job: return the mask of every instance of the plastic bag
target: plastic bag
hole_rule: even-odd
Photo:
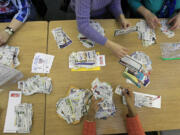
[[[160,46],[162,55],[162,59],[165,60],[175,60],[180,59],[180,42],[178,43],[162,43]]]

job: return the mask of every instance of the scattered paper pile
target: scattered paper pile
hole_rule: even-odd
[[[180,59],[180,42],[178,43],[162,43],[160,46],[162,55],[162,59],[165,60],[173,60]]]
[[[52,35],[53,33],[54,38],[56,41],[58,48],[64,48],[68,46],[72,43],[72,41],[69,37],[63,30],[61,27],[57,27],[59,28],[56,28],[52,30]]]
[[[57,102],[56,107],[57,110],[56,111],[59,116],[65,120],[69,125],[70,123],[75,124],[79,123],[81,118],[85,115],[84,114],[88,112],[89,107],[88,105],[90,97],[91,99],[92,94],[90,90],[86,89],[71,88],[68,94],[70,95],[66,96],[68,97],[62,98]]]
[[[18,59],[19,51],[20,51],[19,47],[15,47],[6,45],[2,46],[0,48],[0,64],[6,65],[10,67],[15,68],[20,65],[20,63]]]
[[[135,25],[137,26],[130,27],[126,29],[119,29],[115,30],[114,35],[114,36],[118,36],[123,34],[127,34],[132,32],[136,32],[137,31],[139,36],[138,36],[140,40],[142,40],[143,47],[144,46],[146,47],[151,45],[155,43],[156,41],[156,35],[153,29],[150,28],[144,20],[142,20]]]
[[[120,64],[124,65],[126,68],[124,73],[123,74],[124,77],[127,78],[127,82],[129,83],[133,83],[134,84],[138,87],[140,88],[141,86],[141,84],[146,87],[150,83],[150,79],[149,78],[152,68],[151,64],[152,64],[151,60],[150,60],[149,56],[148,56],[142,52],[138,52],[138,51],[134,53],[130,56],[128,56],[128,55],[124,57],[120,60]]]
[[[69,68],[73,69],[84,68],[92,68],[100,66],[105,66],[105,56],[103,55],[98,55],[95,50],[91,50],[93,51],[86,51],[72,52],[69,57]]]
[[[23,78],[23,74],[19,71],[15,69],[5,65],[1,64],[0,65],[0,85],[2,89],[2,86],[7,86],[13,83],[15,83],[22,78]]]
[[[95,43],[95,42],[89,39],[80,33],[79,32],[78,38],[83,45],[88,48],[90,48],[94,47]],[[105,33],[103,28],[98,22],[91,20],[90,23],[91,28],[92,27],[103,36],[105,36]]]
[[[20,104],[16,106],[15,107],[16,119],[16,123],[18,130],[17,132],[20,133],[30,133],[30,132],[32,125],[32,118],[33,114],[32,109],[32,104],[22,103],[24,104]]]
[[[50,71],[54,58],[54,57],[55,56],[46,54],[40,53],[36,53],[33,60],[32,67],[32,73],[50,73]]]
[[[139,37],[140,41],[141,39],[142,41],[143,46],[147,47],[151,45],[156,43],[156,35],[153,29],[152,29],[147,25],[146,21],[142,20],[136,24],[138,32]]]
[[[159,22],[161,23],[161,28],[160,28],[162,33],[163,33],[169,38],[171,38],[175,36],[175,33],[173,31],[169,30],[170,26],[166,23],[168,23],[168,20],[167,19],[163,19]]]
[[[18,88],[21,89],[23,94],[26,95],[32,95],[36,93],[50,94],[52,90],[52,82],[50,78],[46,77],[41,77],[38,75],[37,75],[33,77],[28,79],[25,81],[19,81],[18,84]]]
[[[96,118],[101,119],[105,119],[110,116],[113,116],[114,115],[116,111],[115,106],[113,100],[113,91],[112,86],[105,82],[100,82],[98,78],[96,78],[92,83],[92,88],[91,88],[93,92],[93,94],[96,100],[97,99],[101,98],[103,101],[100,102],[99,105],[99,109],[96,114]]]
[[[144,107],[142,106],[146,107],[159,108],[161,108],[161,96],[159,96],[147,94],[136,92],[132,92],[134,93],[135,101],[135,106],[138,107]],[[122,95],[122,91],[126,90],[124,89],[126,88],[122,88],[119,84],[119,87],[118,85],[115,91],[116,94],[121,95]],[[126,100],[124,95],[123,98],[123,104],[126,104]]]

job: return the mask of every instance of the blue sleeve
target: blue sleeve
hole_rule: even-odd
[[[128,2],[130,6],[133,10],[137,11],[137,9],[141,6],[142,6],[141,0],[128,0]]]
[[[79,32],[85,36],[89,39],[96,42],[97,43],[103,45],[106,43],[107,39],[98,32],[92,27],[90,25],[90,14],[91,4],[91,0],[76,0],[75,5],[75,9],[77,24]]]
[[[117,18],[121,15],[119,14],[123,14],[121,6],[121,0],[113,0],[109,6],[108,7],[108,8],[115,18]]]
[[[14,18],[21,22],[25,22],[30,14],[31,2],[30,4],[29,0],[16,0],[18,9],[18,13],[14,16]]]

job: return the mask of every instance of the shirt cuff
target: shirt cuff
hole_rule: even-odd
[[[83,134],[84,135],[96,135],[96,122],[90,122],[86,120],[85,122],[84,120]]]
[[[101,41],[100,40],[99,44],[104,45],[106,44],[107,40],[106,36],[105,38],[104,36]]]

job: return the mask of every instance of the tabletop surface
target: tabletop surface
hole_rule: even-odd
[[[47,41],[47,31],[48,23],[46,22],[28,22],[20,29],[22,30],[17,31],[13,37],[12,37],[8,43],[8,45],[20,47],[20,53],[18,59],[19,57],[20,65],[16,68],[19,70],[24,74],[24,76],[23,80],[33,76],[34,74],[31,73],[31,67],[33,58],[35,53],[38,52],[46,53]],[[32,103],[33,105],[33,124],[31,134],[36,135],[43,135],[44,133],[44,128],[45,118],[44,120],[45,114],[45,95],[41,94],[36,94],[38,95],[28,96],[22,96],[22,103]],[[18,90],[17,85],[17,84],[13,85],[13,86],[5,88],[5,90],[4,91],[0,93],[0,109],[1,113],[0,118],[0,134],[2,135],[3,133],[4,123],[7,109],[8,99],[8,94],[10,90]],[[4,29],[5,28],[7,24],[5,22],[4,24],[0,24],[0,29]]]
[[[136,88],[138,87],[126,83],[125,79],[122,75],[124,67],[118,63],[118,59],[106,48],[100,45],[96,45],[94,48],[90,49],[85,48],[79,41],[77,37],[78,33],[75,19],[72,21],[53,21],[49,23],[49,29],[47,35],[47,22],[34,22],[26,23],[12,38],[8,44],[11,45],[20,47],[20,52],[19,59],[21,63],[17,69],[24,73],[25,79],[32,76],[31,71],[31,66],[33,58],[35,52],[44,52],[55,56],[51,72],[48,76],[52,78],[53,84],[53,92],[49,95],[44,95],[40,94],[27,97],[23,95],[22,102],[33,103],[33,109],[34,113],[33,118],[33,125],[31,133],[33,135],[40,135],[44,134],[49,135],[55,135],[58,133],[63,133],[63,135],[78,135],[82,134],[83,120],[77,125],[68,125],[64,120],[59,118],[56,112],[56,102],[61,98],[65,97],[69,87],[74,86],[80,88],[91,88],[91,82],[98,77],[102,81],[110,83],[114,90],[118,84],[124,87],[130,88],[132,90],[149,94],[160,95],[162,96],[162,105],[161,109],[147,108],[142,108],[138,109],[139,117],[145,131],[152,131],[176,129],[180,129],[180,111],[179,104],[180,96],[179,87],[180,78],[178,77],[180,74],[179,68],[180,64],[180,60],[168,61],[163,61],[160,59],[161,53],[160,48],[160,44],[164,42],[180,42],[180,30],[175,31],[176,35],[172,39],[168,39],[164,34],[160,32],[160,29],[156,29],[157,42],[158,43],[147,48],[143,47],[141,42],[138,38],[138,34],[136,32],[125,35],[114,37],[114,30],[120,28],[118,24],[113,20],[96,20],[103,26],[107,38],[120,44],[128,48],[130,54],[136,51],[142,51],[151,57],[153,69],[150,78],[151,82],[148,87]],[[106,56],[106,66],[102,67],[100,71],[94,71],[72,72],[69,68],[69,63],[68,58],[71,52],[78,51],[93,50],[93,49]],[[115,94],[113,96],[117,111],[113,117],[110,117],[106,120],[97,120],[97,134],[104,134],[123,133],[127,131],[125,125],[127,108],[122,104],[120,96]],[[55,27],[62,27],[63,29],[73,41],[71,45],[63,49],[58,49],[57,45],[51,32]],[[5,118],[8,99],[8,90],[17,90],[17,84],[0,93],[0,107],[2,114],[0,117],[0,133],[2,133]],[[130,19],[131,24],[134,25],[140,20]],[[0,29],[4,28],[6,24],[1,24]]]
[[[113,20],[96,20],[103,26],[107,38],[116,42],[128,48],[130,54],[136,51],[142,51],[148,55],[149,55],[152,61],[152,65],[153,69],[150,78],[151,82],[148,87],[136,88],[138,87],[126,83],[122,75],[124,67],[119,64],[117,58],[106,48],[100,45],[96,45],[95,48],[89,49],[85,48],[79,41],[77,37],[78,33],[76,23],[75,21],[54,21],[50,22],[49,27],[48,52],[50,54],[55,55],[55,60],[51,72],[48,76],[52,78],[53,82],[53,91],[51,95],[47,96],[46,103],[46,128],[45,130],[47,135],[54,134],[54,135],[58,132],[63,132],[64,135],[70,135],[68,134],[78,135],[82,133],[83,119],[80,124],[74,125],[68,125],[64,120],[60,119],[56,113],[56,102],[61,98],[65,96],[70,86],[74,86],[80,88],[91,88],[91,82],[97,77],[102,81],[107,82],[111,84],[114,90],[118,84],[122,85],[123,87],[127,87],[132,90],[141,92],[149,94],[160,95],[162,96],[162,109],[144,108],[138,109],[138,113],[144,129],[147,131],[166,130],[171,129],[180,129],[180,125],[176,123],[180,123],[180,109],[178,106],[180,105],[179,101],[180,97],[179,85],[180,79],[178,76],[180,75],[179,67],[180,65],[180,61],[162,61],[160,58],[161,54],[160,47],[160,43],[167,42],[180,42],[180,30],[175,31],[176,35],[172,39],[168,39],[164,34],[160,32],[160,28],[156,29],[157,40],[157,44],[151,46],[146,48],[142,46],[142,42],[138,39],[138,35],[136,32],[116,37],[113,36],[114,30],[120,28],[118,24]],[[94,49],[102,54],[105,54],[106,58],[106,66],[102,67],[100,71],[72,72],[68,67],[68,58],[71,52],[75,51],[86,50],[92,50]],[[98,134],[103,134],[122,133],[126,132],[125,124],[127,111],[125,106],[122,104],[120,96],[114,94],[114,100],[117,110],[117,111],[114,117],[110,117],[106,120],[97,120],[97,127],[96,129]],[[63,49],[58,49],[55,41],[51,33],[52,29],[58,27],[62,27],[63,29],[72,40],[73,42],[71,45]],[[130,19],[130,24],[135,25],[139,20],[135,19]]]

